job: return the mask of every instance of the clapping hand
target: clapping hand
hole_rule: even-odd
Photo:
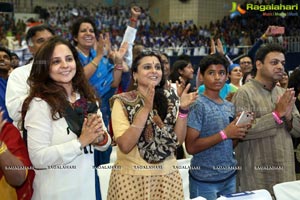
[[[148,87],[147,92],[146,94],[142,94],[144,97],[145,105],[144,103],[144,108],[145,108],[150,112],[152,110],[153,106],[154,99],[155,93],[155,86],[154,84],[150,84]]]
[[[179,79],[179,81],[176,81],[176,84],[177,94],[180,98],[185,88],[186,83],[184,79],[180,76]],[[179,82],[180,80],[180,84]]]
[[[123,71],[125,72],[129,70],[129,69],[125,62],[123,62],[125,54],[126,54],[128,47],[128,42],[123,42],[118,50],[112,50],[109,55],[109,56],[113,61],[115,65],[122,65],[123,67]]]
[[[278,98],[278,101],[274,110],[278,112],[280,116],[278,117],[285,117],[289,122],[292,118],[292,110],[296,100],[295,93],[294,89],[292,88],[288,88],[281,97]]]
[[[104,34],[100,33],[99,36],[99,38],[97,42],[96,43],[96,47],[97,55],[101,55],[101,56],[105,55],[109,55],[111,51],[111,46],[110,37],[108,32],[107,32]]]
[[[198,94],[197,92],[193,92],[189,93],[188,92],[191,86],[190,82],[184,89],[182,93],[181,92],[180,101],[180,107],[183,109],[188,109],[191,104],[195,102],[194,101],[198,98]]]
[[[92,143],[102,134],[104,134],[102,120],[100,116],[95,113],[96,114],[90,114],[86,119],[85,117],[84,121],[81,134],[79,138],[80,142],[82,145],[82,147],[84,147]]]
[[[217,45],[216,46],[215,42],[213,38],[211,38],[210,49],[210,54],[216,54],[217,52],[222,55],[225,55],[222,43],[220,39],[218,37],[217,41]]]

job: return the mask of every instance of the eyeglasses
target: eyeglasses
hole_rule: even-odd
[[[240,64],[245,65],[243,64],[248,64],[249,65],[253,63],[250,61],[243,61],[245,62],[240,62]]]

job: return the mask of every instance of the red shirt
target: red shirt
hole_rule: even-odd
[[[28,174],[27,172],[27,177],[25,181],[22,185],[17,187],[13,187],[6,182],[3,172],[0,169],[0,188],[1,198],[8,200],[30,200],[32,196],[33,192],[32,185],[34,177],[34,169],[30,169],[32,165],[30,161],[27,149],[18,129],[12,124],[7,122],[2,129],[0,136],[0,140],[4,142],[11,154],[19,158],[27,168]]]

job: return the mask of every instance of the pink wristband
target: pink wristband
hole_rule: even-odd
[[[275,112],[272,112],[273,117],[277,124],[282,124],[283,122],[280,118],[277,112],[273,111]]]
[[[179,111],[178,117],[181,118],[187,118],[188,114],[180,113]]]
[[[114,68],[118,70],[122,70],[123,68],[123,66],[119,64],[116,64]]]
[[[219,133],[221,136],[222,140],[226,140],[228,138],[224,131],[225,130],[221,130]]]

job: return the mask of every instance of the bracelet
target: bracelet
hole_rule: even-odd
[[[225,130],[221,130],[219,133],[222,139],[222,140],[226,140],[228,138],[224,131]]]
[[[284,121],[280,119],[279,114],[277,111],[273,111],[275,112],[272,112],[273,117],[277,124],[282,124],[283,122]]]
[[[183,119],[186,118],[187,118],[188,114],[186,113],[187,114],[179,112],[178,117]]]
[[[104,138],[101,142],[96,145],[101,146],[102,146],[106,144],[108,140],[108,136],[106,132],[103,134]]]
[[[133,125],[135,124],[131,124],[132,127],[139,129],[144,129],[144,127]]]
[[[130,18],[131,23],[132,22],[135,22],[136,24],[137,20],[138,19],[136,19],[132,17],[133,18]]]
[[[179,108],[179,113],[184,114],[188,114],[189,113],[189,109],[182,109],[180,106]]]
[[[118,70],[122,70],[123,68],[124,67],[120,64],[116,64],[114,68]]]
[[[93,65],[97,70],[98,66],[92,59],[91,64],[93,64]]]
[[[276,115],[276,117],[277,115],[279,119],[280,117],[280,115],[278,111],[273,111]]]
[[[7,147],[5,143],[4,144],[3,140],[0,148],[0,155],[7,151]]]
[[[260,37],[265,40],[265,38],[266,40],[268,36],[265,34],[264,34]]]

